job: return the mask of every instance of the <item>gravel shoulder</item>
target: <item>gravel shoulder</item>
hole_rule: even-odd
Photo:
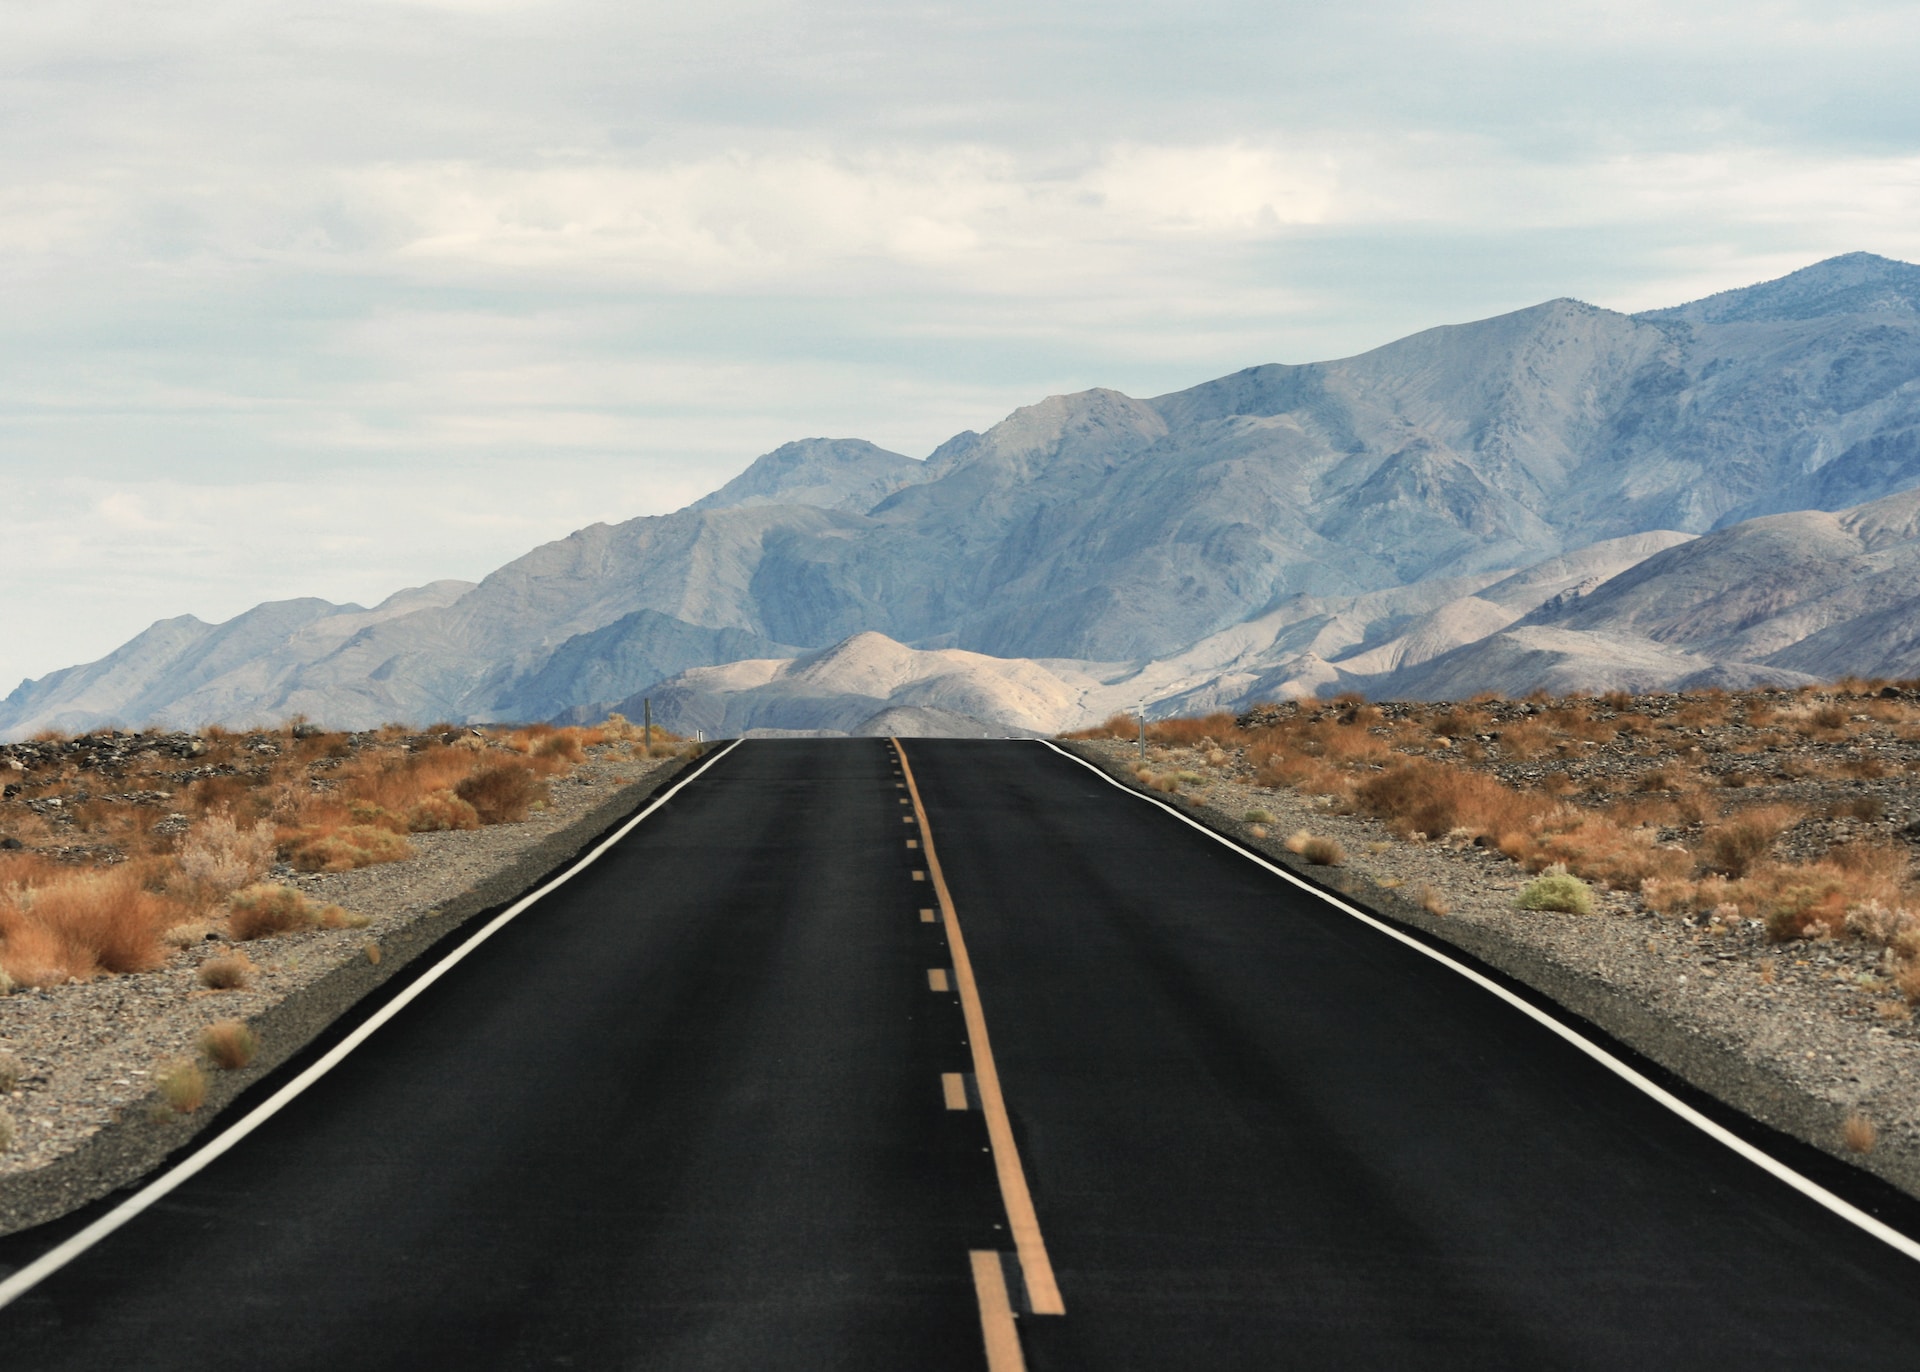
[[[1756,921],[1714,930],[1650,911],[1633,895],[1596,888],[1594,914],[1519,910],[1514,899],[1531,878],[1519,866],[1486,847],[1398,839],[1375,818],[1334,813],[1323,800],[1209,774],[1194,750],[1150,746],[1148,763],[1157,770],[1189,767],[1206,777],[1173,796],[1155,796],[1355,902],[1462,949],[1552,999],[1707,1093],[1750,1116],[1920,1196],[1920,1033],[1911,1021],[1888,1023],[1873,1009],[1883,950],[1855,941],[1821,940],[1768,945]],[[1131,770],[1139,755],[1132,744],[1098,739],[1063,744],[1132,789],[1145,791]],[[1283,847],[1284,836],[1302,829],[1338,841],[1348,856],[1340,867],[1310,866]],[[1878,1138],[1864,1154],[1848,1147],[1843,1126],[1855,1115],[1871,1122]],[[1433,915],[1417,899],[1423,887],[1440,894],[1448,912]],[[1255,809],[1273,815],[1272,824],[1250,825],[1243,817]]]
[[[640,806],[695,759],[592,758],[552,784],[547,808],[518,823],[411,836],[416,856],[407,861],[330,874],[276,873],[276,878],[368,920],[363,928],[319,929],[230,945],[211,937],[177,951],[164,969],[0,996],[0,1045],[25,1068],[21,1082],[0,1101],[15,1125],[14,1145],[0,1156],[0,1233],[10,1233],[56,1217],[142,1177],[217,1121],[222,1107],[311,1042],[354,1005],[473,917],[511,902]],[[209,1023],[245,1019],[260,1039],[259,1055],[245,1069],[209,1072],[209,1094],[201,1108],[184,1115],[165,1106],[153,1084],[166,1065],[196,1057],[198,1037]],[[214,992],[199,986],[200,964],[237,949],[253,961],[256,972],[247,988]]]

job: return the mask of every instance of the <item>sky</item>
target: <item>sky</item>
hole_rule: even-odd
[[[1415,331],[1569,296],[1625,311],[1675,304],[1859,249],[1920,261],[1920,5],[1901,3],[1353,3],[970,0],[964,4],[583,0],[9,0],[0,24],[0,686],[104,654],[163,616],[223,620],[260,601],[307,595],[366,604],[439,577],[471,579],[580,526],[676,510],[795,437],[861,437],[913,456],[1047,395],[1099,386],[1153,396],[1254,364],[1344,357]]]

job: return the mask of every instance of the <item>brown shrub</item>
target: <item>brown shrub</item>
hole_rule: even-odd
[[[1190,747],[1208,737],[1217,742],[1238,733],[1233,716],[1225,713],[1215,713],[1204,717],[1168,719],[1149,723],[1147,732],[1149,741],[1165,746]]]
[[[1332,866],[1342,866],[1346,859],[1344,848],[1335,840],[1327,837],[1314,835],[1301,829],[1289,837],[1284,845],[1287,850],[1301,856],[1310,864]]]
[[[587,760],[580,730],[569,729],[558,732],[538,741],[532,750],[535,757],[556,759],[577,765]]]
[[[179,1113],[190,1113],[196,1110],[205,1102],[208,1086],[205,1075],[198,1065],[188,1060],[171,1064],[160,1072],[156,1078],[156,1083],[167,1106]]]
[[[533,805],[547,796],[546,786],[529,767],[515,762],[506,762],[482,768],[460,782],[454,789],[456,796],[472,807],[483,824],[514,822],[524,819]]]
[[[1526,719],[1510,725],[1501,732],[1498,742],[1503,752],[1513,758],[1524,760],[1533,758],[1553,750],[1555,742],[1553,730],[1546,724],[1534,719]]]
[[[299,831],[285,843],[288,859],[297,869],[305,871],[343,871],[410,858],[414,852],[405,839],[388,828],[369,825],[348,825],[335,829],[310,829]]]
[[[1871,1152],[1877,1144],[1877,1129],[1869,1119],[1856,1112],[1849,1115],[1844,1123],[1842,1132],[1844,1143],[1850,1151],[1863,1154]]]
[[[245,957],[238,954],[213,958],[203,963],[198,970],[197,979],[203,987],[215,990],[242,990],[250,984],[254,970],[253,964]]]
[[[1848,817],[1867,822],[1876,822],[1884,818],[1886,811],[1885,801],[1877,795],[1867,795],[1836,802],[1830,806],[1828,812],[1832,818]]]
[[[130,866],[100,871],[65,872],[39,887],[11,890],[0,902],[0,968],[18,985],[47,986],[73,979],[86,980],[100,971],[121,973],[151,970],[165,963],[162,935],[179,913],[168,900],[143,888],[139,872]]]
[[[237,1070],[251,1062],[258,1050],[258,1038],[243,1020],[230,1019],[215,1023],[203,1031],[199,1040],[199,1048],[216,1066],[224,1070]]]
[[[1422,759],[1409,759],[1361,782],[1353,792],[1362,809],[1386,820],[1394,831],[1404,837],[1420,831],[1433,837],[1461,829],[1497,840],[1508,833],[1525,833],[1534,804],[1488,775]]]
[[[481,823],[478,813],[472,805],[449,790],[441,790],[426,794],[407,811],[406,822],[409,832],[430,832],[477,829]]]
[[[251,789],[245,777],[217,775],[199,779],[189,784],[184,793],[188,808],[200,814],[225,813],[229,814],[247,807]]]
[[[1779,942],[1816,937],[1836,937],[1845,931],[1846,914],[1855,894],[1845,876],[1819,865],[1784,870],[1781,880],[1765,893],[1765,929],[1769,939]]]
[[[1703,868],[1735,877],[1744,876],[1752,866],[1763,858],[1779,835],[1801,819],[1801,813],[1788,805],[1768,805],[1749,808],[1707,831],[1701,842],[1700,859]]]
[[[359,801],[349,804],[347,813],[352,825],[382,829],[392,833],[403,834],[411,831],[407,818],[373,802]]]
[[[1639,891],[1651,880],[1679,878],[1693,870],[1693,858],[1688,852],[1653,844],[1651,830],[1624,828],[1605,815],[1582,815],[1560,821],[1560,827],[1543,831],[1536,839],[1533,852],[1524,856],[1525,865],[1537,871],[1556,861],[1583,879],[1597,881],[1615,890]]]
[[[302,893],[286,886],[262,883],[245,889],[232,896],[229,923],[232,934],[238,940],[247,941],[310,927],[318,920],[313,905]]]
[[[242,829],[229,813],[221,812],[207,815],[189,831],[178,851],[177,859],[180,883],[195,902],[208,905],[257,880],[272,863],[275,845],[273,826],[264,820]]]
[[[1673,764],[1669,764],[1642,774],[1635,783],[1635,790],[1650,793],[1678,793],[1690,789],[1691,777],[1685,769]]]
[[[1808,717],[1808,722],[1814,730],[1829,731],[1844,730],[1849,722],[1849,711],[1837,704],[1826,704],[1813,710]]]

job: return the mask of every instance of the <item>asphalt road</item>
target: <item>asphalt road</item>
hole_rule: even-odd
[[[950,940],[890,746],[877,742],[758,741],[735,748],[594,866],[507,926],[233,1151],[0,1312],[0,1366],[11,1368],[983,1368],[986,1364],[973,1253],[1013,1251],[1004,1157],[994,1154]],[[1472,983],[1325,905],[1039,744],[924,742],[906,746],[975,977],[1017,1156],[1066,1312],[1021,1315],[1017,1336],[1030,1368],[1907,1368],[1920,1363],[1920,1267],[1739,1158]],[[0,1273],[23,1266],[76,1224],[0,1239]],[[1866,1183],[1841,1182],[1911,1232],[1917,1208]],[[947,1108],[945,1074],[965,1079],[967,1109]]]

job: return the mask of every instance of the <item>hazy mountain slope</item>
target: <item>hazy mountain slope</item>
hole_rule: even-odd
[[[538,670],[518,680],[498,698],[497,708],[508,718],[538,719],[562,713],[564,709],[594,705],[608,707],[689,668],[744,659],[764,659],[799,656],[801,650],[743,630],[692,625],[651,610],[639,610],[597,630],[575,636],[560,645]]]
[[[1567,300],[1421,333],[1349,359],[1299,366],[1263,366],[1145,401],[1103,389],[1050,398],[945,443],[922,464],[856,440],[805,440],[771,452],[713,496],[675,514],[593,526],[527,553],[461,596],[335,629],[331,606],[264,607],[214,630],[190,620],[159,625],[102,662],[25,684],[0,709],[0,733],[126,716],[234,718],[298,709],[333,722],[551,714],[587,703],[580,695],[701,653],[731,654],[750,638],[810,651],[870,630],[914,646],[1156,667],[1130,685],[1217,699],[1226,690],[1298,689],[1359,678],[1387,687],[1460,651],[1508,614],[1546,613],[1504,577],[1598,543],[1664,530],[1702,534],[1762,511],[1871,503],[1920,481],[1920,268],[1856,253],[1741,291],[1632,317]],[[1837,630],[1846,617],[1882,612],[1817,576],[1853,536],[1816,520],[1743,533],[1750,569],[1717,590],[1706,579],[1736,572],[1710,549],[1627,581],[1580,613],[1616,618],[1505,625],[1604,635],[1749,666],[1833,628],[1813,654],[1866,651]],[[637,638],[658,631],[682,645],[656,660]],[[648,621],[593,637],[641,611],[687,627]]]
[[[373,625],[451,603],[473,589],[473,583],[448,580],[398,592],[372,609],[311,599],[265,603],[219,625],[207,625],[191,615],[160,621],[100,661],[23,683],[0,704],[0,719],[11,734],[92,728],[107,722],[135,728],[150,723],[196,726],[209,721],[248,722],[300,712],[282,687],[301,665],[331,653],[345,640]]]
[[[858,439],[835,440],[816,438],[789,443],[755,460],[745,471],[714,492],[687,507],[695,511],[772,504],[798,504],[862,514],[896,490],[924,479],[924,463]]]
[[[934,712],[973,720],[999,731],[1056,731],[1081,717],[1081,698],[1090,680],[1068,680],[1032,662],[1000,659],[956,650],[920,651],[870,631],[793,660],[745,662],[690,670],[661,685],[652,695],[654,719],[681,733],[703,730],[712,737],[761,729],[823,729],[844,732],[883,731],[891,711]],[[894,714],[896,722],[916,718]]]
[[[1483,688],[1512,691],[1530,682],[1555,689],[1572,680],[1593,689],[1775,681],[1791,684],[1846,675],[1908,677],[1920,672],[1920,492],[1911,489],[1841,513],[1806,511],[1751,520],[1649,556],[1579,599],[1549,601],[1511,628],[1449,652],[1421,667],[1380,678],[1373,688],[1383,694],[1438,698],[1455,692],[1463,681],[1485,681]]]
[[[1111,684],[1088,698],[1095,712],[1129,707],[1131,700],[1165,700],[1183,710],[1235,709],[1262,699],[1354,688],[1378,696],[1417,693],[1423,685],[1412,669],[1466,645],[1477,643],[1543,606],[1570,604],[1654,554],[1691,540],[1691,535],[1659,530],[1608,541],[1548,559],[1514,574],[1441,579],[1346,599],[1295,598],[1280,607]]]

